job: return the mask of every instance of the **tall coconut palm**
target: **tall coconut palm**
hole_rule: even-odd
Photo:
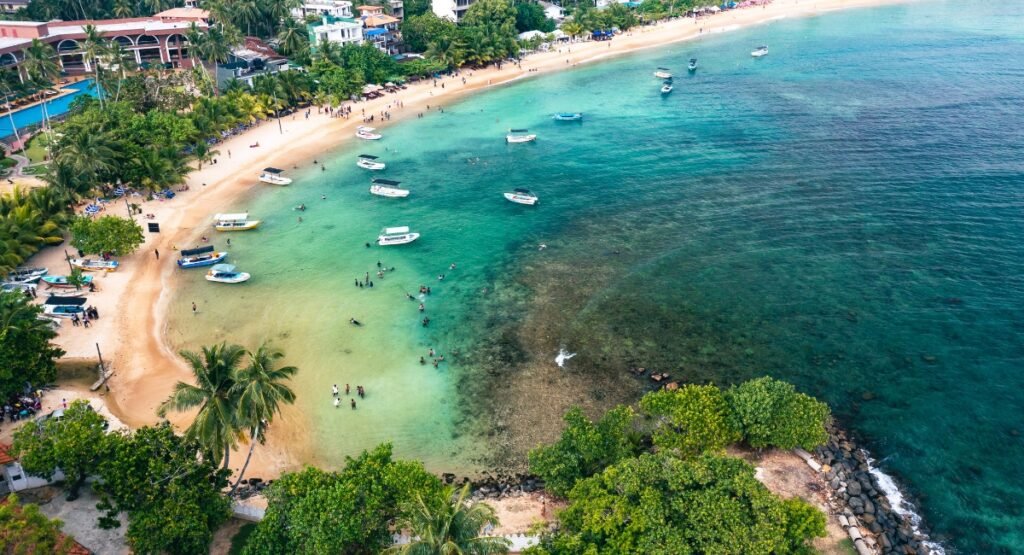
[[[289,366],[275,368],[276,364],[284,355],[280,350],[271,347],[264,343],[254,352],[249,352],[249,364],[237,373],[236,385],[240,420],[248,430],[250,447],[245,461],[233,486],[232,491],[239,485],[244,475],[257,442],[264,443],[266,428],[280,411],[281,404],[294,404],[295,394],[284,382],[291,379],[298,371],[297,367]]]
[[[52,46],[37,39],[32,39],[31,45],[24,50],[24,59],[22,66],[31,82],[41,88],[50,87],[58,77],[60,72],[57,62],[55,61],[56,53]]]
[[[199,141],[193,145],[193,155],[198,163],[198,169],[201,170],[204,163],[212,161],[215,156],[220,154],[218,150],[212,149],[209,146],[205,141]]]
[[[418,494],[412,506],[408,508],[404,517],[399,520],[399,526],[412,532],[413,538],[410,543],[393,547],[387,552],[404,555],[483,555],[507,553],[510,543],[506,538],[482,536],[481,532],[486,525],[498,525],[498,520],[492,507],[484,503],[468,504],[467,500],[469,493],[469,483],[456,494],[453,487],[446,487],[435,497],[425,499]]]
[[[81,42],[82,55],[88,67],[92,68],[94,76],[94,81],[97,85],[97,91],[101,109],[103,108],[104,102],[103,88],[100,84],[99,74],[100,70],[99,65],[99,58],[107,56],[108,50],[108,44],[95,25],[87,24],[82,27],[82,32],[85,33],[85,37]]]
[[[198,49],[201,59],[205,62],[213,65],[215,71],[217,64],[227,61],[231,53],[232,47],[240,42],[240,37],[236,29],[221,24],[217,24],[209,28]],[[215,82],[214,85],[215,96],[219,96],[219,91]]]
[[[100,175],[113,169],[116,155],[114,142],[105,134],[97,132],[87,132],[83,131],[61,140],[59,152],[55,159],[57,163],[66,164],[80,175],[83,180],[92,187],[98,186]]]
[[[128,18],[132,17],[136,14],[135,9],[135,3],[130,0],[115,0],[112,11],[112,14],[117,18]]]
[[[295,56],[303,52],[309,48],[309,36],[305,25],[291,17],[283,18],[277,34],[277,38],[282,54],[289,56]]]
[[[164,417],[169,411],[182,412],[198,408],[198,413],[186,432],[186,438],[198,441],[204,448],[215,464],[222,463],[222,467],[227,467],[231,450],[237,446],[240,434],[240,415],[237,389],[235,380],[237,369],[246,352],[241,346],[222,343],[211,347],[203,347],[201,354],[185,350],[179,353],[189,364],[195,380],[195,385],[182,382],[176,384],[170,397],[158,407],[158,415]]]
[[[117,102],[120,98],[123,83],[127,76],[128,72],[133,71],[137,69],[137,64],[133,52],[126,49],[118,41],[114,41],[109,44],[107,52],[107,57],[110,63],[115,69],[116,80],[117,84],[113,101]]]

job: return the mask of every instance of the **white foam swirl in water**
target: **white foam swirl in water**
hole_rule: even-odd
[[[564,363],[568,360],[576,356],[576,353],[568,353],[563,347],[559,352],[555,359],[556,364],[561,368],[564,368]]]
[[[870,472],[874,477],[879,487],[888,500],[894,512],[906,518],[909,522],[913,531],[925,538],[924,544],[932,555],[945,555],[945,551],[941,545],[927,540],[927,535],[920,531],[921,516],[915,512],[915,506],[905,499],[894,479],[874,466],[875,461],[866,451],[862,451],[866,458]]]

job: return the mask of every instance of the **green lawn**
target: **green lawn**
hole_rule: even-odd
[[[27,145],[26,153],[32,164],[45,161],[46,149],[42,146],[42,142],[37,135],[36,137],[32,138]]]

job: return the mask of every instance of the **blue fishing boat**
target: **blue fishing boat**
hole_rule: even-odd
[[[182,268],[192,268],[210,266],[217,264],[226,259],[228,253],[224,251],[215,251],[213,245],[193,249],[189,249],[181,251],[181,256],[177,261],[178,266]]]
[[[69,284],[68,281],[67,276],[60,276],[48,275],[43,277],[40,279],[50,287],[75,287],[75,285]],[[82,275],[82,286],[88,286],[93,282],[93,275]]]
[[[583,117],[583,113],[577,113],[557,113],[552,116],[552,119],[559,121],[581,121]]]

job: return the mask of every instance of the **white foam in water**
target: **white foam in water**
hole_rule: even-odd
[[[911,525],[912,530],[926,539],[928,537],[919,530],[921,518],[915,511],[915,507],[904,498],[893,478],[874,466],[875,460],[871,458],[866,451],[862,451],[866,458],[870,472],[888,500],[894,512],[907,518]],[[924,544],[933,555],[946,555],[941,545],[926,540]]]
[[[564,363],[568,360],[576,356],[576,353],[568,353],[563,347],[559,352],[555,359],[557,366],[564,369]]]

